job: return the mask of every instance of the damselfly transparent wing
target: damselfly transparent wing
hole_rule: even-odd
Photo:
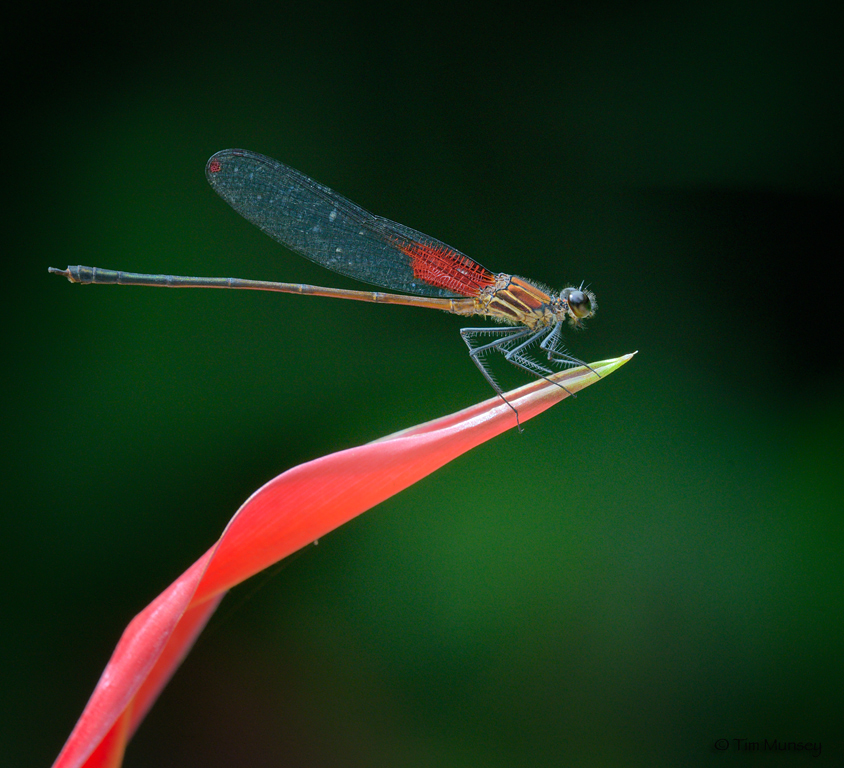
[[[368,283],[413,294],[434,297],[474,296],[484,287],[494,284],[494,275],[469,257],[430,236],[373,214],[302,173],[280,162],[248,150],[230,149],[216,153],[207,163],[206,175],[210,184],[235,210],[270,236],[290,249],[331,270]]]

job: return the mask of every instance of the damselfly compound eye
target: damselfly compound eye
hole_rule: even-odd
[[[567,297],[568,304],[573,314],[579,319],[587,317],[592,314],[592,304],[589,296],[581,290],[572,290]]]

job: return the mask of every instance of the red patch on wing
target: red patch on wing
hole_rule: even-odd
[[[494,284],[495,280],[494,274],[466,256],[442,244],[427,244],[418,242],[398,243],[398,248],[410,258],[414,277],[431,286],[442,288],[456,294],[469,297],[477,296],[483,288]]]

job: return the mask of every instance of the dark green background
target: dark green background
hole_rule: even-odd
[[[236,215],[207,187],[202,168],[213,151],[239,145],[279,158],[377,212],[436,236],[496,269],[558,285],[588,280],[601,306],[587,333],[568,336],[574,354],[593,361],[639,350],[636,360],[597,386],[458,460],[230,596],[130,744],[126,766],[651,766],[749,764],[732,739],[821,741],[826,764],[842,764],[842,391],[840,282],[844,119],[839,20],[829,3],[580,3],[550,7],[393,4],[37,5],[10,12],[4,23],[4,364],[2,753],[4,765],[48,766],[66,740],[126,622],[212,543],[241,502],[259,485],[292,465],[442,415],[490,396],[457,334],[462,320],[444,314],[288,296],[75,286],[47,274],[47,267],[81,263],[126,270],[251,277],[360,288],[284,250]],[[794,756],[768,755],[779,766]]]

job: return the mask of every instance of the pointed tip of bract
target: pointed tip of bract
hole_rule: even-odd
[[[616,358],[612,358],[569,369],[553,376],[550,380],[559,384],[572,394],[579,391],[604,378],[618,369],[629,361],[638,352],[634,352]]]
[[[631,360],[639,351],[635,351],[619,357],[601,361],[590,364],[590,367],[602,376],[603,376],[616,370]]]

